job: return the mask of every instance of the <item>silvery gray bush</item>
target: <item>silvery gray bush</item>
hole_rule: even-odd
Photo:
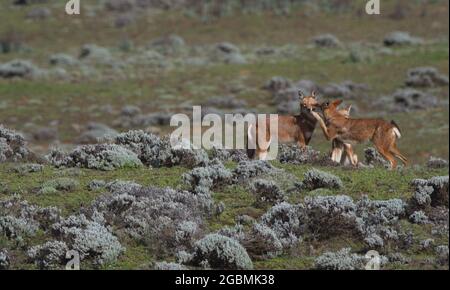
[[[142,163],[156,167],[182,165],[191,168],[202,165],[206,165],[209,161],[207,153],[202,149],[181,149],[173,148],[168,137],[161,138],[153,134],[138,130],[139,131],[129,131],[116,136],[113,141],[117,144],[124,146],[137,154]]]
[[[12,171],[22,175],[24,175],[28,173],[38,172],[42,171],[44,167],[42,164],[29,163],[25,163],[16,166],[12,168]]]
[[[16,162],[17,161],[23,160],[29,157],[31,153],[27,147],[26,148],[26,143],[24,137],[20,134],[13,130],[3,127],[3,125],[0,125],[0,162],[12,161]]]
[[[88,185],[88,189],[92,191],[98,190],[104,187],[105,187],[106,183],[104,180],[99,180],[95,179],[91,181],[90,181]]]
[[[208,194],[210,190],[222,185],[229,183],[232,177],[232,173],[227,169],[224,166],[219,160],[215,160],[204,167],[197,167],[186,173],[182,177],[184,183],[188,185],[191,191],[202,194]]]
[[[307,171],[304,175],[304,179],[301,183],[300,188],[309,190],[313,190],[319,188],[339,189],[343,187],[343,184],[340,178],[336,176],[329,173],[318,170],[313,168],[313,169]]]
[[[64,177],[60,177],[62,178],[50,179],[43,183],[38,193],[43,194],[56,193],[54,192],[61,191],[69,192],[78,188],[80,183],[76,180],[72,178]]]
[[[212,159],[217,159],[221,161],[231,161],[238,162],[245,161],[249,160],[247,154],[245,150],[237,149],[218,149],[214,146],[211,152]]]
[[[188,263],[197,266],[204,265],[208,265],[213,268],[222,269],[231,269],[244,270],[253,269],[253,264],[244,247],[237,241],[231,238],[216,234],[210,234],[195,243],[192,258]]]
[[[419,224],[425,224],[429,222],[429,220],[425,212],[421,211],[415,211],[409,216],[409,220],[414,223]]]
[[[109,192],[114,193],[127,193],[138,190],[143,187],[141,185],[132,181],[119,180],[115,180],[105,184],[105,187]]]
[[[167,262],[163,261],[164,262],[156,262],[154,268],[156,270],[187,270],[187,267],[184,266],[180,264],[171,262]]]
[[[322,270],[362,270],[366,262],[364,257],[357,254],[351,253],[351,248],[344,248],[336,252],[326,252],[320,256],[315,260],[315,268]]]
[[[94,145],[85,145],[79,146],[69,153],[65,154],[59,150],[52,150],[46,157],[49,162],[54,166],[77,167],[109,171],[118,168],[135,168],[143,165],[136,154],[128,149],[115,144],[96,144]]]
[[[408,70],[407,74],[407,78],[405,82],[406,85],[412,87],[431,87],[448,85],[449,81],[448,77],[444,75],[439,73],[437,69],[433,67],[419,67]]]
[[[249,179],[264,174],[273,173],[276,169],[269,162],[262,160],[252,160],[246,161],[239,162],[237,166],[233,171],[233,182],[248,182]]]
[[[39,76],[43,74],[43,72],[31,62],[27,60],[16,59],[6,63],[0,64],[0,78],[11,78],[15,77],[26,78],[34,78]]]
[[[314,150],[308,146],[305,148],[301,148],[296,145],[280,144],[278,153],[277,157],[280,162],[283,163],[301,164],[312,163],[318,160],[320,152]]]
[[[449,246],[447,245],[442,245],[435,247],[435,252],[437,256],[437,260],[439,263],[444,265],[449,263]]]
[[[386,168],[391,165],[390,164],[387,160],[382,157],[375,148],[371,147],[364,149],[365,159],[366,164],[374,166],[381,166]]]
[[[54,241],[49,241],[41,245],[36,246],[32,247],[27,251],[27,255],[35,264],[37,266],[41,269],[60,269],[62,264],[64,264],[67,251],[69,250],[65,242],[53,240]]]
[[[78,251],[81,259],[92,258],[95,265],[103,265],[114,262],[125,249],[118,240],[117,237],[112,234],[110,230],[103,225],[95,221],[90,220],[83,215],[73,215],[64,219],[57,223],[53,224],[52,229],[55,235],[61,237],[66,244],[72,249]]]
[[[411,36],[408,32],[399,31],[395,31],[386,35],[384,39],[384,44],[387,46],[409,45],[415,45],[420,44],[423,42],[421,38]]]
[[[8,238],[14,240],[20,244],[24,241],[24,238],[29,237],[35,236],[39,224],[37,222],[28,220],[24,218],[19,218],[9,215],[4,216],[0,216],[0,233],[4,235]]]
[[[286,195],[275,182],[261,179],[257,179],[259,180],[255,180],[251,186],[251,192],[255,195],[256,201],[256,205],[260,206],[269,205],[273,206],[278,203],[285,201]]]
[[[445,168],[449,166],[448,163],[448,161],[441,158],[438,158],[431,156],[427,163],[426,162],[427,167],[432,168]]]
[[[176,249],[190,247],[190,243],[202,233],[204,225],[204,217],[212,215],[213,201],[209,195],[194,194],[186,191],[179,191],[169,188],[145,187],[131,187],[127,193],[119,192],[105,195],[100,197],[93,202],[91,211],[96,211],[102,214],[106,223],[128,234],[135,239],[158,249],[159,253],[163,255]]]
[[[340,46],[342,45],[338,38],[335,36],[331,34],[322,34],[324,35],[319,35],[313,38],[313,41],[316,46],[321,47],[335,48]]]
[[[335,196],[323,196],[305,197],[305,207],[309,231],[314,235],[316,235],[322,238],[326,238],[333,236],[340,235],[344,233],[354,233],[356,228],[356,206],[351,197],[344,195],[339,195]]]
[[[429,179],[414,179],[411,183],[414,189],[413,196],[410,201],[411,205],[415,208],[425,208],[431,205],[434,207],[439,206],[443,206],[448,207],[449,199],[449,176],[436,176]]]
[[[293,205],[286,202],[281,203],[276,205],[269,209],[260,219],[260,223],[272,229],[276,236],[285,248],[289,248],[294,246],[301,240],[301,236],[305,231],[305,217],[303,213],[303,205]]]
[[[250,232],[245,238],[242,242],[251,256],[260,259],[274,258],[281,254],[283,250],[283,245],[278,238],[276,233],[268,226],[264,224],[258,223],[254,223]]]

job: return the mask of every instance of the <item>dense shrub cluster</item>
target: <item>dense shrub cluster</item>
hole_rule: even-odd
[[[18,161],[26,159],[30,156],[30,152],[26,145],[25,139],[22,135],[18,133],[13,130],[8,129],[0,125],[0,162],[13,161]]]
[[[256,206],[274,205],[281,202],[285,201],[286,195],[275,182],[259,179],[254,181],[251,187],[251,192],[255,195],[256,201]]]
[[[426,162],[427,167],[432,168],[444,168],[449,166],[448,161],[441,158],[438,158],[431,156],[427,163]]]
[[[367,165],[376,166],[381,166],[386,168],[390,166],[390,163],[380,155],[376,149],[372,147],[370,147],[365,149],[364,148],[365,160],[365,161]]]
[[[312,163],[318,161],[319,159],[320,152],[315,150],[310,147],[300,148],[299,146],[295,145],[280,144],[279,146],[277,158],[282,163],[301,164]]]
[[[38,193],[43,194],[47,194],[54,193],[58,191],[62,191],[69,192],[74,190],[79,187],[79,182],[76,180],[71,178],[65,177],[60,177],[62,178],[51,179],[43,183]]]
[[[448,208],[449,198],[449,176],[436,176],[427,180],[425,179],[414,179],[411,183],[414,189],[414,192],[410,202],[413,208],[421,208],[423,209],[429,206],[444,206]]]
[[[356,206],[351,198],[345,195],[339,195],[335,196],[325,196],[305,197],[305,207],[308,219],[308,229],[312,234],[321,238],[327,238],[331,236],[343,235],[349,233],[354,235],[356,228]]]
[[[213,159],[217,159],[221,161],[231,161],[238,162],[245,161],[249,160],[249,159],[245,150],[237,149],[219,149],[215,147],[211,150],[211,155]]]
[[[237,241],[231,238],[216,234],[210,234],[195,243],[191,260],[187,263],[197,266],[200,266],[208,268],[227,269],[235,269],[244,270],[253,269],[253,264],[244,247]]]
[[[252,160],[246,161],[239,162],[237,166],[233,171],[233,182],[247,182],[251,178],[266,174],[272,173],[276,171],[276,168],[272,166],[269,162],[262,160]]]
[[[0,249],[0,270],[5,270],[9,269],[10,265],[10,260],[8,251],[5,249]]]
[[[340,178],[336,176],[329,173],[318,170],[313,168],[304,174],[304,180],[296,185],[301,189],[312,190],[319,188],[339,189],[343,187],[343,184]]]
[[[90,214],[94,216],[97,212],[104,219],[106,223],[120,229],[132,237],[152,247],[157,248],[161,255],[178,248],[189,248],[194,240],[202,233],[204,217],[211,215],[213,208],[213,201],[209,195],[194,194],[186,191],[179,191],[169,188],[143,187],[130,186],[126,191],[121,190],[100,197],[93,203]]]
[[[34,262],[38,268],[43,269],[57,269],[61,268],[61,265],[64,264],[67,251],[69,250],[65,242],[57,241],[49,241],[44,244],[32,247],[26,252],[30,260]]]
[[[184,266],[180,264],[171,262],[156,262],[154,268],[156,270],[187,270],[187,267]]]
[[[93,169],[104,170],[106,171],[118,168],[133,168],[141,166],[143,165],[136,154],[128,149],[115,144],[97,144],[93,145],[85,145],[79,146],[69,153],[65,153],[57,149],[52,150],[46,157],[49,162],[53,165],[59,167],[63,166],[68,167],[79,167]]]
[[[82,215],[73,215],[61,220],[61,221],[52,225],[52,230],[55,236],[56,236],[66,243],[69,248],[78,252],[81,260],[88,258],[93,259],[93,263],[96,265],[103,265],[109,263],[114,262],[121,253],[125,250],[120,243],[115,235],[106,227],[97,221],[90,220],[85,215],[81,214]],[[58,249],[64,248],[60,243]],[[39,247],[38,255],[41,250]]]
[[[365,265],[366,261],[364,257],[357,254],[351,254],[351,248],[344,248],[336,252],[327,252],[316,258],[315,263],[315,268],[322,270],[359,270],[363,269],[364,265]]]
[[[420,38],[412,36],[407,32],[399,31],[395,31],[386,35],[384,39],[384,44],[387,46],[391,46],[412,45],[417,45],[422,43],[423,42]]]
[[[113,141],[117,144],[123,146],[136,153],[141,161],[145,164],[156,167],[182,165],[191,168],[202,165],[206,165],[209,160],[207,153],[202,149],[186,149],[173,147],[171,146],[169,137],[161,138],[153,134],[142,131],[129,131],[116,136]]]
[[[226,184],[230,182],[232,177],[232,173],[227,169],[223,165],[220,161],[215,160],[207,166],[201,167],[197,167],[186,173],[182,177],[184,182],[189,186],[191,191],[197,193],[208,194],[210,190],[219,186]]]
[[[440,74],[436,68],[432,67],[419,67],[411,69],[407,72],[407,78],[405,82],[406,85],[412,87],[431,87],[447,85],[449,84],[449,80],[447,76]]]
[[[29,173],[38,172],[42,171],[44,167],[42,164],[29,163],[25,163],[16,166],[12,168],[12,171],[19,174],[24,175]]]

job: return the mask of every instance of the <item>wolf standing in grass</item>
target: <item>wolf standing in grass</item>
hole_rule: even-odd
[[[321,117],[317,112],[311,112],[318,121],[322,129],[327,140],[332,140],[336,138],[346,144],[359,143],[368,141],[372,141],[378,152],[391,163],[391,170],[397,166],[396,156],[407,166],[407,158],[401,154],[397,147],[396,143],[397,139],[401,137],[401,133],[399,127],[394,121],[388,122],[382,119],[358,119],[346,118],[338,112],[337,108],[342,102],[342,100],[337,100],[330,103],[325,101],[321,106],[325,121]],[[353,165],[358,165],[353,156],[350,152],[349,156]]]

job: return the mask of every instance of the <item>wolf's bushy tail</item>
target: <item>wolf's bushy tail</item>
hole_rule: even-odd
[[[397,123],[393,120],[391,120],[391,124],[394,126],[393,131],[397,138],[401,138],[402,134],[401,135],[401,131]]]

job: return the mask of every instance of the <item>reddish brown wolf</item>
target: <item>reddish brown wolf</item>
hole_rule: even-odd
[[[399,158],[407,166],[407,158],[401,154],[396,145],[396,140],[401,137],[401,133],[399,127],[394,121],[388,122],[382,119],[358,119],[346,118],[339,113],[337,108],[342,102],[342,100],[336,100],[331,103],[326,102],[321,105],[322,110],[325,120],[325,122],[319,114],[315,112],[310,112],[319,123],[323,131],[325,136],[328,140],[332,140],[336,138],[345,144],[361,143],[370,140],[374,145],[380,154],[390,162],[391,168],[395,168],[397,164],[395,157]],[[353,165],[357,165],[351,152],[349,155]]]
[[[278,116],[278,143],[296,143],[300,148],[304,148],[309,144],[317,123],[317,121],[311,113],[313,110],[319,107],[319,105],[315,91],[312,91],[310,95],[306,96],[299,90],[299,98],[300,114],[295,116]],[[250,158],[266,159],[271,141],[271,136],[269,123],[271,119],[267,118],[265,127],[266,133],[266,140],[262,142],[256,142],[258,135],[258,124],[256,124],[255,128],[250,124],[248,128],[248,141],[256,145],[256,149],[248,149],[247,153]],[[346,155],[353,154],[353,151],[351,145],[342,143],[338,140],[334,140],[332,150],[332,159],[339,163],[344,149],[346,154]],[[349,117],[350,107],[339,111],[344,117]],[[357,158],[355,154],[354,158]]]
[[[311,113],[311,111],[319,105],[314,90],[309,96],[305,96],[300,90],[299,95],[300,114],[295,116],[292,115],[278,116],[278,143],[289,143],[296,142],[300,148],[306,147],[309,143],[317,123],[317,121]],[[254,140],[258,140],[258,124],[255,125],[255,128],[250,124],[248,128],[248,141],[256,144],[256,149],[247,149],[247,155],[251,158],[266,159],[271,140],[270,127],[270,119],[266,118],[266,140],[265,144],[260,144]]]

